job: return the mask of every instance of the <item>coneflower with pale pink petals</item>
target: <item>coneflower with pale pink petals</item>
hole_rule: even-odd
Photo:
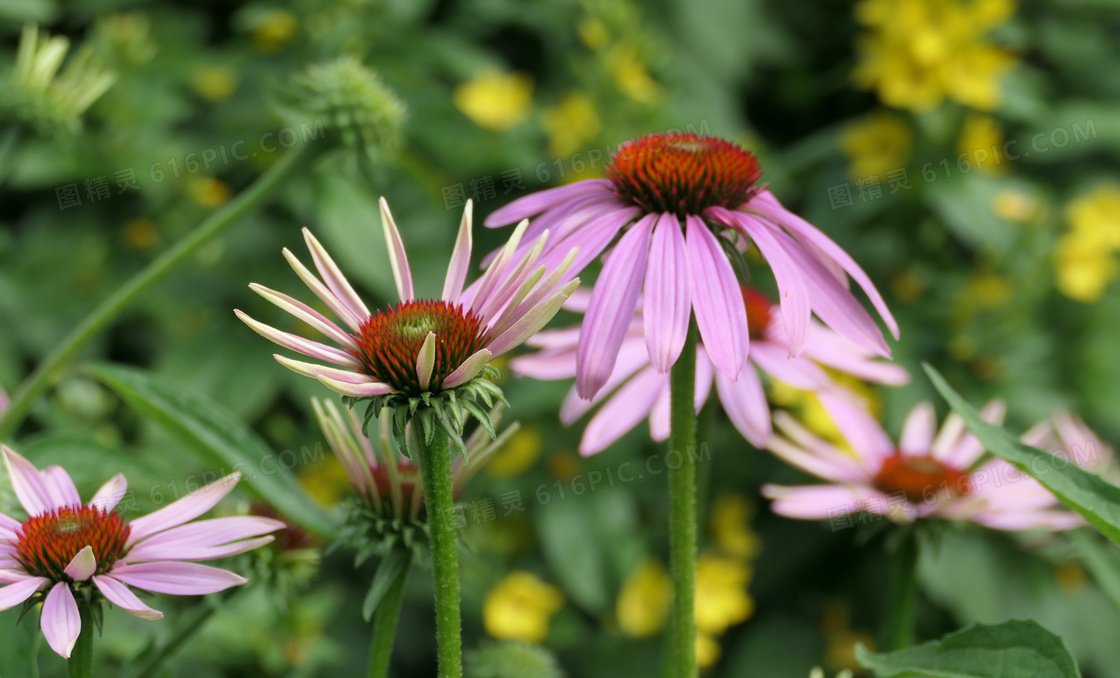
[[[727,250],[755,245],[772,270],[777,283],[791,356],[803,351],[814,312],[829,327],[873,353],[889,358],[890,351],[877,325],[848,288],[848,276],[857,282],[897,339],[898,326],[872,282],[853,259],[821,231],[783,207],[767,188],[756,185],[762,172],[754,155],[723,139],[691,134],[652,134],[620,145],[605,169],[608,178],[583,181],[522,197],[488,216],[486,225],[493,228],[535,216],[526,236],[531,238],[551,230],[541,261],[547,265],[559,262],[573,246],[580,249],[570,270],[576,274],[617,240],[594,288],[577,351],[577,389],[582,398],[591,398],[609,381],[639,297],[644,298],[643,333],[652,365],[660,373],[668,372],[682,351],[693,314],[711,364],[730,381],[737,380],[747,363],[750,341],[748,319],[739,294],[739,283]]]
[[[106,601],[142,619],[161,619],[163,614],[142,602],[128,587],[172,595],[206,595],[246,583],[247,579],[223,569],[198,563],[247,552],[272,541],[271,533],[284,527],[284,523],[264,517],[242,516],[193,521],[217,505],[236,485],[241,476],[238,472],[208,485],[147,516],[127,523],[114,509],[128,488],[123,474],[110,479],[88,503],[83,503],[68,472],[55,465],[40,471],[26,459],[5,446],[0,446],[14,491],[28,518],[20,521],[0,513],[0,585],[0,610],[43,601],[40,626],[52,650],[68,659],[82,630],[77,600]]]

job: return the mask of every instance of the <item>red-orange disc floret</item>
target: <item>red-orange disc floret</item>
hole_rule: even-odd
[[[907,455],[896,453],[885,460],[874,480],[874,486],[886,495],[902,493],[911,504],[931,503],[967,494],[971,491],[971,487],[968,473],[945,464],[932,457],[923,455]]]
[[[117,512],[108,512],[96,506],[75,506],[59,508],[28,519],[22,524],[17,536],[15,557],[30,575],[49,578],[54,581],[66,581],[65,569],[77,554],[87,546],[91,547],[97,562],[96,574],[103,574],[124,555],[125,548],[131,529]]]
[[[621,144],[604,170],[619,197],[630,201],[649,213],[674,213],[678,215],[699,215],[706,207],[717,206],[736,208],[748,201],[762,172],[754,155],[734,144],[722,139],[689,133],[678,134],[652,134]]]
[[[470,356],[485,346],[487,340],[483,320],[469,310],[442,300],[414,300],[400,302],[394,307],[379,311],[364,322],[356,338],[360,349],[356,356],[365,366],[368,374],[410,396],[415,396],[425,391],[438,392],[443,381]],[[434,369],[427,389],[421,389],[416,372],[417,356],[429,332],[435,332],[436,342]]]
[[[767,331],[771,323],[773,304],[767,296],[758,290],[743,285],[741,289],[746,311],[749,335],[752,340],[758,340],[765,339]]]

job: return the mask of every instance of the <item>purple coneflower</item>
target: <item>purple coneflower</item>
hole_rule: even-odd
[[[815,391],[837,387],[825,367],[872,382],[895,385],[906,383],[910,377],[903,367],[878,360],[866,349],[811,319],[801,356],[791,358],[789,340],[780,311],[763,292],[743,286],[740,296],[746,312],[751,343],[748,366],[734,383],[716,369],[703,344],[697,350],[695,403],[698,412],[706,401],[714,381],[724,411],[743,436],[755,447],[764,447],[771,437],[771,418],[762,376],[802,389]],[[601,403],[602,407],[588,422],[579,448],[583,455],[598,454],[648,416],[653,440],[666,441],[670,432],[670,398],[669,377],[652,366],[643,334],[642,303],[637,315],[633,316],[619,350],[619,357],[607,382],[592,400],[582,399],[575,388],[569,391],[560,412],[562,422],[569,426]],[[548,381],[575,377],[581,327],[541,332],[526,343],[541,348],[539,352],[513,359],[510,366],[518,374]],[[568,310],[586,311],[589,295],[577,291],[565,305]]]
[[[208,485],[147,516],[127,523],[114,509],[127,490],[127,482],[123,475],[116,475],[100,489],[89,503],[82,503],[74,483],[66,471],[55,465],[41,471],[8,447],[0,446],[15,494],[29,517],[22,522],[0,513],[0,584],[0,611],[34,599],[44,589],[40,626],[52,650],[68,659],[82,630],[76,594],[105,600],[138,617],[151,620],[163,618],[163,614],[142,602],[128,587],[172,595],[206,595],[246,583],[246,579],[230,571],[197,563],[243,553],[272,541],[270,533],[285,527],[280,521],[254,516],[230,517],[190,522],[218,504],[236,485],[241,476],[238,472]]]
[[[574,246],[580,249],[570,270],[576,273],[597,257],[620,235],[594,288],[577,349],[577,392],[588,399],[609,381],[639,298],[644,298],[643,331],[652,366],[660,373],[668,372],[682,351],[693,313],[710,362],[730,381],[738,379],[746,364],[750,340],[747,314],[739,296],[739,283],[725,247],[743,250],[752,241],[771,268],[778,286],[791,355],[798,356],[806,345],[812,312],[837,332],[880,356],[891,355],[877,325],[848,288],[848,275],[860,285],[897,339],[898,326],[869,278],[850,256],[814,226],[784,208],[767,189],[756,185],[762,173],[755,156],[732,143],[708,136],[653,134],[621,144],[605,169],[607,178],[583,181],[523,197],[489,215],[485,225],[495,227],[538,215],[526,234],[530,239],[551,229],[541,262],[555,264]]]
[[[933,405],[923,401],[909,413],[897,446],[870,413],[849,399],[833,393],[821,393],[820,399],[852,450],[841,450],[813,435],[784,412],[776,414],[775,422],[787,437],[775,436],[767,447],[786,462],[833,484],[790,487],[766,485],[762,493],[773,500],[773,510],[781,515],[803,519],[840,519],[849,514],[862,512],[903,522],[932,517],[969,521],[997,530],[1065,530],[1084,524],[1080,516],[1063,508],[1058,499],[1036,480],[1000,458],[985,458],[983,444],[967,431],[963,420],[952,412],[937,432]],[[1005,414],[1002,401],[992,401],[980,413],[985,420],[998,425]]]

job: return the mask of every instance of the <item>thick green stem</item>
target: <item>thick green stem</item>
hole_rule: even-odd
[[[434,582],[439,678],[462,678],[460,590],[457,545],[454,521],[454,504],[449,440],[438,431],[430,447],[426,444],[422,432],[415,436],[418,460],[420,464],[427,518],[430,530]]]
[[[669,464],[670,535],[670,570],[674,585],[674,607],[670,626],[669,675],[678,678],[695,678],[698,672],[695,653],[695,576],[697,549],[696,468],[689,460],[689,451],[696,448],[695,372],[696,368],[697,327],[693,318],[682,353],[671,370],[671,431],[668,448],[681,454],[681,463],[675,468]]]
[[[93,678],[93,647],[94,637],[97,631],[90,605],[84,601],[79,601],[78,606],[81,625],[80,633],[67,664],[69,678]]]
[[[387,678],[400,614],[403,602],[405,588],[411,567],[410,562],[402,570],[380,600],[374,617],[368,671],[368,678]]]
[[[889,557],[890,569],[890,577],[888,592],[888,606],[883,633],[885,651],[893,651],[903,649],[914,644],[918,594],[916,571],[918,556],[918,544],[914,534],[905,534]]]
[[[119,288],[92,311],[53,349],[14,394],[8,411],[0,421],[0,441],[9,438],[28,413],[35,400],[48,386],[59,370],[72,360],[96,335],[110,324],[137,296],[210,241],[258,207],[283,183],[292,176],[308,168],[313,157],[327,148],[326,144],[296,146],[274,164],[247,189],[200,224],[197,229],[178,242]]]

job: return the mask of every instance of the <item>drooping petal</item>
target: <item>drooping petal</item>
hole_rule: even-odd
[[[76,601],[67,583],[59,581],[48,593],[44,602],[41,614],[41,629],[50,647],[63,658],[69,658],[81,631],[81,621]]]
[[[60,507],[53,499],[43,477],[33,464],[10,448],[0,445],[13,490],[21,504],[30,516],[35,516]]]
[[[385,198],[381,197],[379,201],[383,230],[388,249],[391,266],[398,293],[401,301],[408,301],[413,299],[413,282],[405,249],[398,229],[394,221]]]
[[[165,507],[131,522],[131,534],[126,546],[131,546],[165,530],[184,524],[202,515],[214,507],[235,488],[241,477],[241,472],[235,472],[203,487],[194,493],[183,497]]]
[[[289,333],[281,331],[255,320],[240,310],[235,309],[235,315],[257,333],[276,344],[307,356],[342,366],[357,369],[361,367],[361,363],[351,355],[342,350]]]
[[[320,382],[332,390],[343,395],[358,397],[368,397],[388,394],[394,391],[393,386],[375,381],[360,383],[352,383],[333,378],[321,373],[317,377]]]
[[[289,249],[283,248],[282,254],[302,282],[339,318],[354,331],[359,331],[366,317],[357,315],[313,274],[299,260]]]
[[[98,507],[104,511],[108,512],[112,511],[127,492],[128,485],[126,477],[122,474],[117,474],[103,485],[96,493],[93,498],[89,503],[90,506]]]
[[[141,619],[150,620],[158,620],[164,617],[163,613],[153,609],[145,604],[122,583],[108,575],[96,575],[92,578],[94,583],[109,602]]]
[[[21,604],[41,589],[50,584],[50,580],[43,577],[26,577],[0,588],[0,611],[6,610]]]
[[[127,585],[154,592],[175,595],[206,595],[247,583],[247,579],[223,569],[194,563],[182,562],[157,562],[117,566],[110,573],[114,578]]]
[[[754,368],[748,365],[740,374],[738,382],[732,382],[721,371],[715,374],[716,387],[724,410],[737,430],[756,448],[764,448],[770,440],[772,432],[769,406],[760,380]]]
[[[429,331],[417,355],[415,363],[418,383],[421,389],[427,389],[429,385],[434,368],[436,349],[436,336],[434,332]]]
[[[88,580],[97,569],[97,561],[93,551],[92,546],[87,545],[78,552],[63,571],[75,582],[82,582]]]
[[[815,322],[810,326],[805,347],[804,355],[812,360],[867,381],[890,385],[901,385],[909,382],[910,376],[905,368],[897,364],[873,359],[871,353],[849,339]]]
[[[905,455],[918,456],[930,455],[936,423],[936,416],[932,404],[928,402],[922,402],[913,408],[905,421],[898,449]]]
[[[658,396],[666,387],[669,377],[652,369],[646,369],[631,380],[593,416],[586,426],[580,445],[580,453],[584,456],[590,456],[604,450],[648,416]]]
[[[587,315],[584,320],[577,346],[577,389],[582,398],[591,398],[608,380],[618,357],[618,352],[635,310],[645,276],[651,230],[656,219],[655,215],[647,215],[630,228],[613,250],[596,283]]]
[[[262,537],[243,540],[232,543],[213,546],[202,546],[190,544],[178,545],[149,546],[148,542],[143,543],[132,550],[124,560],[127,564],[169,561],[201,561],[212,560],[229,557],[250,551],[272,542],[275,538],[271,535]]]
[[[491,351],[484,348],[476,352],[470,356],[444,379],[442,386],[445,388],[454,388],[471,380],[489,363],[492,357]]]
[[[356,316],[360,318],[371,315],[366,306],[326,250],[306,226],[302,231],[307,246],[312,256],[313,261],[322,279],[338,299]]]
[[[336,368],[294,360],[279,354],[274,354],[274,358],[282,365],[295,373],[315,379],[318,379],[323,376],[346,383],[357,384],[379,383],[373,377],[353,370]]]
[[[804,357],[790,357],[788,349],[765,340],[755,340],[752,344],[749,358],[761,369],[775,379],[798,389],[814,391],[827,385],[832,382],[827,373],[812,361]]]
[[[625,338],[619,353],[619,358],[609,379],[602,389],[590,400],[581,398],[574,387],[569,391],[561,405],[560,420],[566,426],[573,423],[601,402],[606,401],[617,388],[640,370],[648,366],[648,358],[642,337],[633,335]],[[573,367],[575,360],[574,351],[568,355]]]
[[[357,348],[357,345],[352,336],[348,334],[327,318],[307,305],[289,296],[252,282],[249,287],[260,296],[322,333],[340,346],[349,349]]]
[[[668,372],[679,356],[686,338],[692,307],[692,278],[683,230],[676,215],[667,213],[660,215],[653,233],[646,273],[643,310],[644,333],[651,362],[660,373]]]
[[[737,379],[745,366],[749,347],[749,336],[745,308],[739,283],[731,266],[716,237],[699,217],[687,216],[687,222],[686,244],[692,281],[692,303],[701,338],[709,355],[717,369],[732,381]]]
[[[446,277],[441,299],[453,303],[457,303],[462,292],[469,268],[472,248],[473,200],[467,199]]]
[[[533,193],[516,200],[490,214],[484,222],[488,229],[509,224],[528,218],[567,201],[589,194],[598,193],[613,197],[609,180],[595,179],[570,184]]]

